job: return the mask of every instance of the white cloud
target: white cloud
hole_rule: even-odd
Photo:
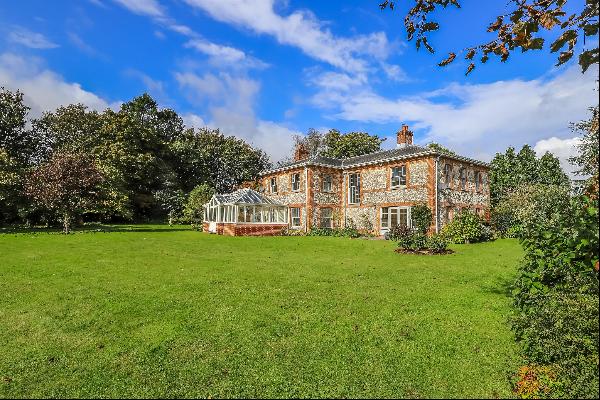
[[[585,75],[580,73],[579,66],[575,65],[565,70],[559,70],[550,75],[528,81],[519,79],[483,84],[452,84],[440,90],[391,99],[378,95],[366,84],[349,92],[331,89],[331,84],[322,85],[312,101],[317,107],[335,110],[330,117],[344,120],[377,123],[411,123],[423,141],[436,141],[447,145],[466,155],[489,159],[498,151],[502,151],[510,145],[518,147],[526,143],[533,145],[543,139],[554,137],[562,139],[572,136],[569,129],[569,123],[585,118],[588,107],[597,103],[597,95],[594,91],[598,68],[591,68]]]
[[[239,137],[264,150],[271,156],[272,160],[277,161],[290,154],[293,141],[292,136],[300,133],[277,122],[261,120],[255,116],[254,107],[256,97],[260,89],[259,83],[251,79],[222,72],[218,74],[208,73],[200,76],[192,72],[179,72],[174,75],[183,92],[191,102],[199,107],[209,109],[209,121],[205,124],[214,128],[218,127],[222,132]],[[194,117],[187,117],[186,124],[193,126],[204,125],[206,120],[194,114]]]
[[[50,49],[59,47],[58,45],[49,40],[43,35],[39,33],[33,32],[29,30],[22,27],[14,27],[8,35],[8,40],[15,43],[31,48],[38,49]]]
[[[581,137],[575,137],[563,139],[555,137],[540,140],[535,144],[534,149],[539,156],[542,156],[544,153],[549,152],[559,158],[563,170],[572,176],[577,176],[574,172],[577,168],[570,164],[568,160],[579,153],[577,147],[581,142]]]
[[[125,7],[136,14],[149,16],[154,17],[160,17],[164,16],[164,12],[159,4],[156,0],[113,0]]]
[[[105,60],[108,58],[103,54],[91,46],[87,43],[77,34],[73,32],[68,32],[67,35],[71,43],[81,51],[91,57],[100,59]]]
[[[296,11],[286,16],[278,15],[274,9],[274,0],[233,0],[225,2],[221,0],[185,0],[189,5],[203,10],[216,20],[252,30],[257,33],[271,35],[280,43],[297,47],[310,57],[330,64],[343,70],[351,72],[364,72],[369,69],[370,59],[383,60],[387,58],[390,47],[385,33],[378,32],[367,35],[356,35],[348,38],[337,37],[318,20],[311,11],[303,10]]]
[[[192,48],[208,56],[211,64],[222,67],[227,66],[235,68],[264,68],[269,65],[253,57],[247,55],[244,51],[228,46],[220,45],[201,39],[194,39],[189,41],[185,45],[185,47]]]
[[[25,95],[25,103],[31,107],[30,116],[35,118],[40,116],[45,111],[51,111],[62,105],[74,103],[82,103],[95,110],[103,110],[107,108],[117,108],[119,103],[111,103],[95,94],[84,89],[78,83],[66,82],[62,76],[44,67],[41,60],[33,57],[25,57],[3,52],[0,56],[0,81],[7,89],[22,91]]]

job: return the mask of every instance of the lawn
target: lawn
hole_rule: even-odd
[[[518,352],[507,322],[510,303],[508,292],[522,250],[515,240],[500,240],[490,243],[454,246],[455,254],[439,256],[400,255],[393,252],[394,243],[374,240],[308,237],[221,237],[179,228],[149,225],[117,228],[110,232],[91,232],[68,235],[41,233],[0,233],[0,397],[474,397],[510,397],[509,375],[519,366]]]

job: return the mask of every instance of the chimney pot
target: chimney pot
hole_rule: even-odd
[[[401,128],[402,129],[397,132],[397,147],[399,148],[408,146],[413,144],[413,135],[412,131],[410,131],[408,126],[409,125],[403,124]]]
[[[304,160],[308,158],[309,154],[308,150],[304,144],[301,143],[297,143],[295,148],[294,155],[294,161],[300,161]]]

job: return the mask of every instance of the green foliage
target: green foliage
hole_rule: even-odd
[[[560,398],[562,384],[557,380],[557,373],[555,369],[549,366],[527,365],[520,367],[516,375],[514,384],[515,386],[514,393],[518,398],[527,399],[556,398]]]
[[[418,204],[411,207],[411,211],[412,225],[415,230],[421,233],[426,234],[431,226],[433,219],[432,210],[425,204]]]
[[[569,179],[561,168],[559,160],[548,151],[538,160],[534,151],[530,146],[526,145],[516,154],[514,148],[509,147],[504,154],[500,153],[496,154],[490,165],[490,194],[492,206],[494,206],[501,202],[507,195],[523,185],[541,184],[550,185],[560,185],[569,186]]]
[[[31,160],[32,155],[37,144],[26,128],[27,116],[30,108],[25,105],[23,99],[23,93],[19,91],[12,92],[0,86],[0,149],[7,153],[8,157],[13,159],[20,164],[28,164]]]
[[[535,363],[547,365],[551,364],[559,366],[559,379],[564,385],[565,397],[598,397],[598,312],[598,304],[600,296],[598,281],[598,199],[582,195],[572,199],[564,212],[564,216],[553,223],[536,222],[526,225],[521,242],[525,251],[525,257],[513,290],[513,298],[516,314],[513,320],[513,327],[523,346],[526,356]]]
[[[486,226],[482,218],[470,211],[462,211],[454,217],[454,219],[444,226],[441,233],[443,236],[454,243],[473,243],[491,240],[492,238],[492,234],[490,228]]]
[[[546,226],[552,226],[558,223],[562,218],[566,218],[570,208],[570,190],[568,186],[560,185],[553,185],[533,184],[531,185],[522,185],[506,195],[501,202],[492,209],[491,216],[491,223],[497,233],[503,237],[519,237],[524,231],[526,227],[535,224]]]
[[[192,224],[192,226],[197,228],[202,226],[203,216],[204,211],[203,206],[205,204],[209,201],[215,193],[215,190],[207,184],[205,183],[197,186],[189,193],[183,212],[183,221]]]
[[[448,242],[443,236],[435,234],[429,237],[423,233],[412,231],[408,231],[404,230],[398,237],[398,247],[405,252],[415,252],[435,254],[440,254],[448,251]]]
[[[349,226],[348,227],[338,228],[312,228],[307,234],[307,236],[327,236],[340,237],[357,238],[361,236],[361,234],[355,227]]]
[[[475,67],[475,56],[480,57],[479,62],[484,65],[491,57],[497,56],[503,63],[507,61],[513,51],[541,50],[546,46],[551,53],[560,51],[557,66],[565,63],[574,57],[576,48],[579,53],[578,61],[583,73],[599,61],[599,49],[594,46],[588,49],[584,46],[578,49],[578,39],[593,37],[598,35],[598,1],[592,0],[577,2],[575,8],[571,7],[572,2],[565,0],[532,1],[526,0],[510,2],[510,8],[498,10],[499,14],[488,26],[487,31],[495,33],[496,37],[490,41],[474,45],[462,50],[464,57],[469,63],[466,72],[467,76]],[[428,40],[430,33],[438,30],[441,26],[429,17],[437,11],[451,6],[460,8],[459,0],[417,0],[408,8],[404,22],[409,41],[416,37],[415,44],[418,51],[423,45],[430,53],[436,52]],[[456,52],[451,52],[447,58],[437,65],[444,66],[454,62],[457,57]],[[397,1],[385,0],[379,4],[381,9],[394,9]],[[557,35],[549,45],[546,44],[547,34],[540,32],[545,30]]]
[[[398,224],[390,227],[389,231],[387,232],[386,239],[394,241],[396,241],[400,240],[400,238],[404,237],[410,234],[412,231],[410,228],[405,225]]]
[[[599,174],[599,155],[600,151],[599,134],[599,107],[596,106],[589,109],[591,113],[590,118],[572,125],[573,132],[581,134],[581,142],[577,145],[578,149],[578,154],[569,160],[574,166],[578,167],[577,174],[590,176],[590,183],[597,185]]]
[[[453,151],[440,144],[435,142],[430,142],[426,147],[430,149],[438,152],[444,154],[455,156],[457,156],[457,154]]]
[[[326,150],[321,154],[327,157],[338,158],[345,158],[357,156],[374,152],[381,150],[381,144],[386,138],[381,138],[376,135],[371,135],[365,132],[353,132],[342,134],[338,130],[332,129],[323,137],[323,143]]]
[[[6,150],[0,148],[0,224],[3,222],[13,222],[18,216],[19,209],[23,203],[22,194],[22,184],[24,171],[22,165],[8,154]]]

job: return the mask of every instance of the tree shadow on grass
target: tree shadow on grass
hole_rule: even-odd
[[[487,293],[502,295],[506,297],[512,297],[512,291],[515,277],[506,278],[502,277],[497,277],[492,283],[481,286],[481,290]]]
[[[150,225],[138,224],[133,225],[129,224],[118,224],[112,225],[106,224],[86,224],[74,227],[70,234],[91,233],[97,233],[128,232],[139,233],[143,232],[150,233],[158,232],[163,233],[185,231],[191,231],[193,228],[186,226],[174,226],[155,224]],[[0,234],[62,234],[62,229],[58,227],[35,227],[13,226],[0,227]]]

